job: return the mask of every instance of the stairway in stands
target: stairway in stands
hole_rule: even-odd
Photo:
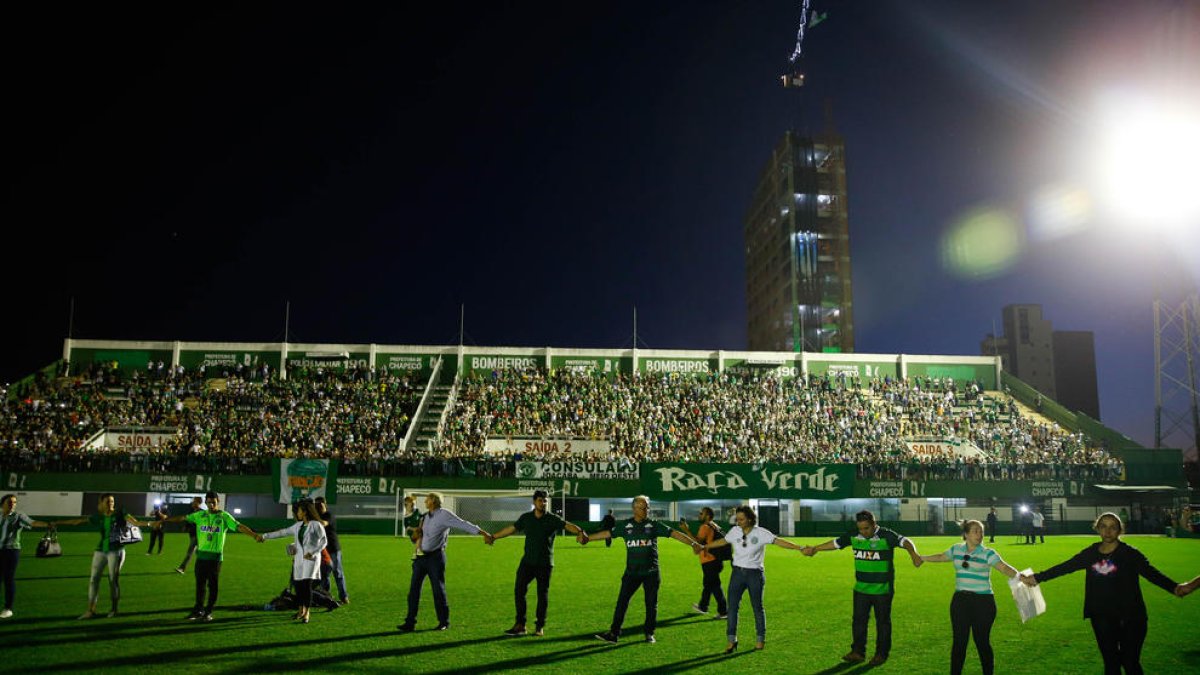
[[[440,381],[434,385],[428,395],[431,399],[419,419],[413,422],[418,425],[409,445],[410,450],[425,449],[437,444],[439,437],[439,426],[447,408],[453,404],[453,397],[457,384],[456,380],[449,383]]]

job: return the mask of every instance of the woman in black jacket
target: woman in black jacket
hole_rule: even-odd
[[[1086,570],[1084,617],[1090,619],[1097,643],[1103,658],[1106,675],[1120,675],[1122,667],[1127,675],[1141,675],[1140,653],[1147,633],[1147,613],[1139,582],[1139,575],[1163,589],[1182,597],[1187,590],[1155,568],[1139,550],[1120,541],[1124,523],[1115,513],[1107,512],[1098,517],[1093,527],[1101,537],[1101,541],[1086,548],[1070,559],[1032,576],[1023,574],[1020,581],[1030,586],[1080,570]]]

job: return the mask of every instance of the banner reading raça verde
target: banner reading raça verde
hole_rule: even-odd
[[[337,493],[336,487],[337,461],[328,459],[301,458],[303,459],[276,459],[272,461],[273,479],[272,483],[275,500],[279,503],[290,504],[305,499],[313,499],[324,496],[329,504],[336,503]]]
[[[649,463],[641,465],[641,483],[644,493],[651,498],[678,501],[695,499],[738,498],[840,499],[852,497],[853,493],[855,470],[853,465],[771,464],[756,465],[742,464]]]

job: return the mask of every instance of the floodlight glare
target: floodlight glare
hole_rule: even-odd
[[[1200,219],[1200,191],[1195,188],[1195,164],[1200,154],[1200,106],[1181,100],[1158,101],[1130,96],[1126,92],[1119,100],[1114,98],[1106,105],[1097,129],[1098,135],[1093,146],[1098,153],[1092,163],[1098,175],[1098,200],[1106,204],[1125,225],[1135,223],[1166,229],[1194,227]]]
[[[1026,505],[1022,504],[1018,507],[1021,513],[1026,513],[1029,511],[1029,507]]]

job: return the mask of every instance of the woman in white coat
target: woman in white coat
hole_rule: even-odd
[[[293,569],[292,576],[297,595],[299,610],[293,618],[305,623],[309,623],[309,609],[312,602],[312,594],[313,582],[320,579],[321,553],[327,543],[327,537],[314,501],[302,500],[294,505],[296,523],[287,528],[263,534],[260,540],[279,538],[293,536],[296,550],[293,555]]]

